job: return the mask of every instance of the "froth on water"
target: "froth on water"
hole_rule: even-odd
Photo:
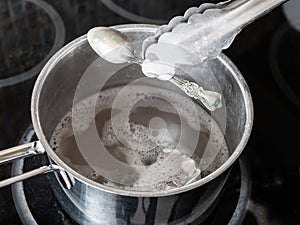
[[[188,107],[190,100],[187,96],[168,90],[140,85],[135,85],[124,91],[121,86],[104,90],[98,95],[91,96],[80,102],[69,112],[61,119],[53,133],[50,143],[60,157],[71,167],[79,173],[93,180],[108,186],[128,190],[149,191],[164,190],[185,185],[200,179],[214,171],[228,159],[229,154],[223,134],[217,124],[201,106],[193,103],[194,108]],[[87,154],[92,146],[90,138],[93,122],[96,126],[97,136],[103,146],[98,149],[92,149],[93,155]],[[92,119],[87,113],[87,108],[92,106],[96,98],[95,114]],[[101,159],[105,158],[105,163],[94,166],[95,158]],[[79,144],[78,139],[88,139],[85,145]],[[205,159],[206,155],[215,155],[213,159]],[[74,119],[74,109],[78,116]],[[205,154],[210,151],[214,154]],[[110,156],[107,161],[107,153]],[[76,129],[73,124],[77,124]]]

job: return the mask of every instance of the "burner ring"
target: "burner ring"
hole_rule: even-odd
[[[251,172],[248,166],[245,155],[243,155],[239,158],[239,162],[241,177],[241,183],[239,199],[235,210],[228,224],[229,225],[240,225],[242,224],[247,213],[248,208],[250,203],[250,199],[252,190],[252,185]]]
[[[21,220],[24,225],[38,225],[33,216],[30,210],[25,196],[23,182],[19,182],[11,185],[11,190],[14,203],[16,209],[19,216]],[[14,176],[19,175],[23,173],[24,159],[18,159],[14,161],[13,161],[11,174]],[[26,129],[26,130],[24,134],[19,143],[20,144],[24,144],[30,142],[33,137],[35,133],[32,124]]]
[[[142,23],[159,24],[164,24],[168,22],[167,20],[154,19],[147,17],[141,16],[128,11],[114,3],[113,0],[100,0],[105,6],[113,12],[129,20]]]
[[[278,64],[277,58],[278,52],[278,46],[283,36],[288,30],[292,29],[288,23],[284,23],[286,24],[282,25],[274,36],[271,42],[271,46],[269,52],[269,61],[271,70],[275,81],[278,86],[289,99],[290,101],[300,108],[300,98],[290,86],[286,80],[283,73]]]
[[[51,50],[50,51],[43,60],[36,65],[30,69],[22,73],[13,76],[8,78],[0,79],[0,88],[13,85],[22,82],[35,76],[39,73],[45,64],[51,57],[55,52],[61,48],[64,43],[65,39],[65,27],[63,22],[60,16],[54,8],[43,0],[26,0],[24,1],[32,3],[38,6],[44,10],[50,18],[55,28],[55,40]]]

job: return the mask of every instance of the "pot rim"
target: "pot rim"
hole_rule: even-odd
[[[53,161],[81,182],[85,184],[109,193],[126,196],[139,197],[159,197],[180,194],[178,193],[186,192],[206,184],[220,175],[230,167],[238,158],[242,152],[250,136],[254,119],[253,104],[251,94],[246,82],[240,72],[228,57],[222,54],[216,58],[221,61],[232,74],[241,90],[246,107],[246,117],[245,130],[240,142],[227,161],[215,171],[200,180],[184,186],[167,190],[151,192],[139,191],[129,191],[106,186],[95,181],[91,180],[77,172],[65,163],[54,151],[50,146],[43,132],[40,121],[39,114],[39,108],[40,94],[49,73],[62,58],[87,39],[86,35],[82,35],[66,45],[61,49],[49,60],[40,73],[37,79],[33,90],[31,102],[31,114],[34,128],[37,136],[48,154]],[[153,30],[153,33],[159,27],[155,25],[139,24],[128,24],[126,25],[121,25],[113,26],[111,27],[121,31],[129,28],[132,30],[141,31],[146,29],[148,31]]]

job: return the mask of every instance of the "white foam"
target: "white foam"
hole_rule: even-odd
[[[200,179],[201,166],[199,166],[199,159],[188,154],[185,148],[174,142],[172,132],[168,132],[163,124],[158,129],[152,126],[148,127],[128,121],[128,118],[123,118],[120,113],[119,125],[113,128],[111,120],[106,121],[102,130],[101,140],[104,146],[108,147],[117,146],[127,164],[134,168],[133,174],[124,174],[124,179],[127,179],[128,185],[119,184],[108,179],[105,183],[106,185],[129,190],[138,190],[149,191],[162,190],[184,185],[192,180]],[[201,108],[197,106],[197,111],[193,111],[186,107],[189,103],[189,99],[183,95],[162,89],[152,87],[155,97],[143,93],[147,86],[130,87],[132,91],[125,96],[128,101],[137,101],[141,99],[147,99],[147,101],[140,102],[139,106],[149,106],[153,105],[161,111],[170,113],[174,113],[174,108],[172,104],[176,106],[177,114],[184,118],[190,127],[198,131],[205,129],[210,131],[211,142],[215,151],[219,152],[217,161],[219,162],[208,168],[213,171],[227,160],[228,156],[228,150],[221,131],[214,120]],[[83,131],[88,128],[94,117],[87,115],[86,111],[91,109],[93,103],[97,97],[96,112],[111,108],[115,98],[122,88],[118,87],[102,91],[100,96],[95,95],[78,103],[73,109],[78,116],[74,122],[79,124],[76,131]],[[53,133],[50,143],[53,148],[60,154],[59,144],[63,137],[72,133],[72,112],[69,112],[61,121]],[[88,166],[75,165],[66,157],[62,156],[64,161],[77,171],[87,177],[91,179],[97,180],[101,175]],[[169,99],[171,104],[166,104],[162,101],[156,101],[160,97],[163,99]],[[177,124],[173,124],[173,129],[180,129]],[[152,130],[156,131],[154,136]]]

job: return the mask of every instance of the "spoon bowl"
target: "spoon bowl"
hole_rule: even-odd
[[[93,50],[101,57],[109,62],[114,63],[126,63],[130,61],[134,58],[133,50],[129,39],[119,31],[115,29],[107,27],[95,27],[88,31],[87,36],[88,41]]]

